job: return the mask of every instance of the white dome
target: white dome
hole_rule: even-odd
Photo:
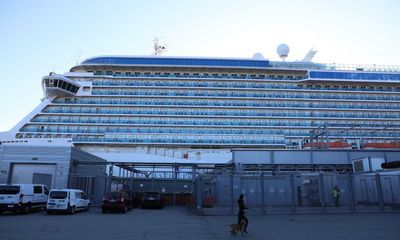
[[[258,52],[256,54],[255,52],[252,58],[258,60],[263,60],[264,58],[262,54]]]
[[[281,58],[283,58],[287,57],[289,52],[289,48],[288,45],[284,44],[280,44],[277,48],[277,50],[276,50],[278,54]]]

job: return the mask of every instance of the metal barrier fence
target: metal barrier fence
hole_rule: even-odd
[[[82,190],[86,193],[90,200],[93,206],[94,205],[100,205],[105,194],[107,186],[107,182],[108,180],[107,176],[101,176],[79,175],[72,175],[72,173],[69,177],[68,182],[68,188],[78,189]]]
[[[238,212],[237,200],[242,192],[245,197],[245,203],[249,208],[246,213],[271,214],[320,213],[359,212],[400,212],[400,177],[399,172],[386,172],[378,174],[320,174],[316,173],[293,175],[264,175],[252,176],[228,174],[222,175],[203,175],[196,178],[195,191],[195,209],[199,215],[232,215]],[[335,200],[333,190],[336,185],[339,193]]]

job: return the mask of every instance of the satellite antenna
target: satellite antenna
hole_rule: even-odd
[[[153,55],[158,56],[160,55],[167,50],[166,44],[160,44],[159,40],[162,38],[159,37],[155,37],[153,41],[154,45],[154,50]]]
[[[282,60],[283,61],[285,61],[286,57],[288,57],[289,49],[288,45],[284,44],[280,44],[277,48],[277,53]]]
[[[314,50],[312,47],[307,53],[302,60],[302,62],[312,62],[312,59],[318,51],[319,50]]]

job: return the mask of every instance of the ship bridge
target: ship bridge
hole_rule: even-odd
[[[75,96],[81,86],[79,84],[72,80],[68,78],[58,74],[50,73],[49,75],[42,78],[42,83],[43,89],[45,92],[46,96]]]

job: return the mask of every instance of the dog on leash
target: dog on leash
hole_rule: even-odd
[[[239,224],[233,224],[227,225],[231,227],[231,234],[236,235],[240,232],[243,237],[244,225],[245,227],[245,221],[242,219]]]

